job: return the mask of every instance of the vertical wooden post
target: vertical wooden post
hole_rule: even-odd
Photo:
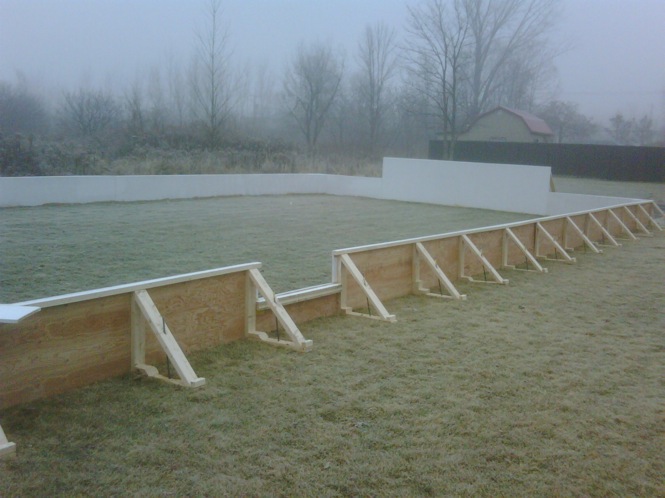
[[[245,336],[248,336],[256,332],[256,313],[257,291],[249,272],[246,272],[245,283]]]
[[[135,299],[131,298],[131,360],[132,368],[145,364],[145,347],[146,339],[145,330],[146,330],[144,317]]]

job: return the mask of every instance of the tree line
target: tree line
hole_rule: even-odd
[[[29,81],[19,76],[15,83],[0,82],[0,165],[2,174],[135,173],[141,161],[159,165],[146,172],[173,173],[239,171],[289,171],[320,167],[320,160],[337,156],[339,163],[360,165],[388,154],[417,156],[426,154],[427,139],[437,136],[444,140],[446,157],[453,157],[457,135],[478,115],[499,105],[536,112],[551,123],[560,141],[583,141],[598,127],[578,112],[575,104],[551,100],[557,50],[550,37],[561,9],[559,0],[424,0],[408,7],[403,29],[380,23],[367,25],[358,38],[354,54],[345,56],[329,43],[301,41],[281,74],[275,74],[266,66],[239,69],[232,58],[227,20],[220,0],[204,0],[205,27],[195,35],[193,56],[186,66],[171,59],[138,75],[119,92],[85,86],[64,91],[56,101],[48,101],[30,88]],[[632,123],[631,130],[641,129],[640,140],[648,140],[649,123]],[[619,120],[611,125],[618,129],[626,124]]]

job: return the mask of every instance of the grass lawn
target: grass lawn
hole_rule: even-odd
[[[311,353],[297,354],[246,340],[189,356],[197,374],[208,379],[205,387],[191,391],[128,375],[50,399],[2,410],[0,420],[10,439],[18,444],[18,457],[0,462],[0,496],[61,495],[246,495],[328,496],[345,495],[602,496],[663,496],[665,492],[665,312],[665,237],[661,234],[605,250],[601,255],[579,253],[576,266],[550,262],[548,275],[505,271],[510,286],[459,284],[469,300],[458,302],[412,296],[385,303],[399,321],[391,324],[355,317],[321,319],[302,325],[301,332],[315,343]],[[352,204],[361,217],[339,217],[337,198],[290,197],[217,200],[214,219],[230,217],[231,201],[239,203],[238,216],[252,216],[257,226],[219,235],[218,225],[198,225],[206,233],[188,232],[178,214],[188,202],[204,204],[215,200],[136,204],[150,211],[165,203],[174,220],[154,212],[152,219],[167,240],[182,239],[187,232],[222,246],[210,259],[223,259],[229,253],[227,241],[241,239],[245,248],[266,238],[265,252],[272,260],[245,253],[228,261],[193,260],[182,253],[151,269],[170,269],[102,285],[259,259],[266,263],[266,275],[284,289],[329,280],[329,251],[333,248],[510,221],[484,218],[471,225],[463,212],[457,226],[436,207],[413,204],[402,205],[411,215],[382,224],[383,213],[367,207],[378,201],[340,199],[341,210]],[[104,260],[112,264],[116,241],[130,234],[136,248],[133,258],[145,257],[145,263],[170,251],[156,252],[155,232],[128,228],[139,218],[107,217],[114,247]],[[307,252],[325,236],[321,271],[290,277],[296,266],[309,266]],[[270,227],[271,211],[283,211],[305,202],[289,219],[296,232]],[[74,215],[75,233],[90,234],[91,219]],[[312,200],[323,203],[324,220],[314,221]],[[302,257],[287,262],[286,248]],[[180,241],[194,251],[196,241]],[[97,205],[99,211],[123,205]],[[96,278],[109,278],[104,268]]]
[[[331,282],[331,251],[339,248],[497,224],[534,217],[530,215],[412,203],[332,196],[292,195],[283,196],[239,197],[132,203],[109,203],[0,209],[0,302],[9,303],[231,265],[260,261],[268,283],[278,292]]]
[[[389,310],[397,314],[398,323],[390,324],[354,317],[315,320],[301,327],[305,336],[314,340],[314,350],[306,354],[291,353],[244,340],[191,356],[192,365],[208,384],[199,390],[184,390],[152,381],[119,378],[62,396],[2,411],[3,426],[18,446],[19,457],[0,463],[0,495],[310,495],[435,495],[458,494],[493,496],[582,495],[662,496],[665,492],[665,411],[665,328],[663,272],[665,268],[665,236],[629,243],[600,255],[580,255],[576,266],[551,263],[549,275],[508,272],[510,286],[460,287],[470,298],[462,303],[413,296],[388,302]]]

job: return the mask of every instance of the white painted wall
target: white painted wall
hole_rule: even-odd
[[[300,194],[326,194],[377,197],[382,179],[318,174],[241,174],[237,175],[104,176],[19,177],[0,177],[0,207],[21,206],[33,206],[55,203],[83,203],[112,201],[116,202],[223,196]]]
[[[638,199],[632,199],[616,197],[565,193],[551,192],[548,195],[548,200],[547,215],[559,215],[604,208],[618,205],[632,201],[638,201]]]
[[[551,171],[549,167],[392,158],[385,158],[383,164],[383,176],[379,178],[316,174],[183,175],[153,176],[73,176],[51,177],[0,177],[0,207],[21,206],[34,206],[53,203],[82,203],[112,201],[118,202],[224,196],[302,194],[323,194],[364,197],[477,208],[543,215],[561,214],[619,204],[621,198],[549,193]]]
[[[383,198],[407,201],[420,202],[536,214],[546,214],[551,173],[551,167],[426,160],[392,158],[385,158],[383,164]]]

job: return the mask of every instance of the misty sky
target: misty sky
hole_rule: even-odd
[[[202,0],[0,0],[0,80],[14,82],[18,70],[40,91],[60,91],[86,85],[119,89],[149,67],[163,64],[170,59],[184,67],[191,54],[197,27],[205,25]],[[619,110],[630,118],[649,114],[662,125],[665,119],[665,0],[563,0],[563,13],[554,37],[571,47],[554,61],[558,71],[557,99],[578,102],[582,111],[602,123]],[[352,64],[358,37],[366,24],[381,21],[402,30],[408,0],[225,0],[223,4],[235,64],[266,64],[280,81],[285,62],[293,54],[299,42],[318,41],[330,42],[347,54],[347,64]]]

